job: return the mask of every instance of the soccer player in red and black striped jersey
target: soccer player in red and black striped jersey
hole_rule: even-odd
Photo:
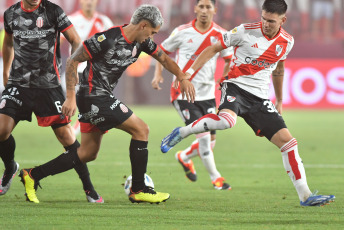
[[[85,41],[67,61],[66,74],[67,98],[62,107],[63,114],[67,116],[74,116],[77,105],[79,109],[79,117],[81,133],[81,146],[77,149],[73,149],[66,154],[62,154],[49,163],[59,166],[59,173],[72,168],[75,161],[88,162],[96,159],[101,143],[102,137],[109,129],[116,128],[129,133],[132,137],[129,149],[132,173],[132,185],[129,199],[133,202],[144,202],[157,203],[165,201],[171,196],[167,193],[155,192],[154,189],[145,185],[144,178],[148,161],[148,137],[149,127],[138,117],[121,101],[113,96],[113,91],[119,79],[128,66],[137,60],[141,52],[147,53],[163,64],[163,66],[176,76],[180,83],[181,93],[185,95],[190,101],[194,101],[195,91],[192,83],[188,81],[184,74],[175,62],[168,57],[152,40],[153,36],[158,32],[163,22],[162,15],[157,7],[149,5],[141,5],[134,13],[129,25],[118,26],[97,34]],[[26,188],[35,193],[33,182],[42,177],[37,167],[33,169]],[[78,80],[77,68],[78,64],[87,60],[87,66],[82,75]],[[76,96],[75,94],[75,86],[79,82],[80,86]]]
[[[61,60],[60,51],[60,32],[64,35],[72,46],[73,53],[80,44],[80,39],[68,17],[59,6],[46,0],[22,0],[5,11],[4,20],[5,35],[3,49],[4,71],[4,83],[6,87],[2,94],[0,105],[0,154],[5,166],[5,171],[1,180],[0,195],[4,195],[8,191],[13,177],[18,170],[19,164],[14,160],[15,142],[12,132],[18,123],[23,120],[31,121],[31,114],[35,113],[39,126],[52,128],[58,140],[67,151],[78,148],[79,144],[76,139],[68,117],[62,114],[62,105],[65,99],[60,83]],[[87,198],[90,202],[101,202],[102,198],[97,194],[91,182],[86,164],[79,161],[73,165],[82,181]],[[43,175],[54,175],[54,165],[41,165],[40,170]],[[33,202],[39,203],[38,199]]]

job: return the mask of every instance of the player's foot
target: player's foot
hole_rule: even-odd
[[[85,190],[86,197],[88,201],[88,202],[93,203],[104,203],[104,199],[94,190],[90,191],[89,190]]]
[[[14,178],[16,174],[19,169],[19,164],[16,162],[14,162],[14,167],[13,167],[10,169],[5,169],[4,173],[1,179],[0,180],[0,195],[2,195],[6,194],[9,189],[13,179]]]
[[[170,194],[166,193],[157,192],[151,187],[145,186],[145,188],[144,189],[134,193],[130,190],[129,196],[129,200],[133,203],[139,203],[144,202],[155,203],[159,204],[160,202],[164,202],[168,199],[170,198]]]
[[[183,139],[180,134],[180,131],[179,131],[181,127],[178,127],[174,129],[169,135],[164,138],[163,139],[161,145],[161,151],[164,153],[168,152],[171,149],[178,143]]]
[[[317,195],[318,191],[316,189],[308,198],[305,202],[300,201],[300,205],[303,206],[322,206],[334,201],[335,197],[334,195]]]
[[[39,184],[39,183],[34,180],[31,176],[30,173],[32,169],[33,168],[28,168],[30,169],[22,169],[20,172],[19,177],[21,178],[21,182],[22,182],[25,188],[25,192],[26,200],[31,202],[38,203],[39,203],[39,201],[36,195],[36,191]]]
[[[212,182],[212,183],[215,189],[218,190],[230,190],[232,189],[230,185],[227,183],[226,183],[224,178],[222,177],[217,178],[215,181]]]
[[[176,153],[175,157],[177,161],[181,164],[185,172],[186,176],[190,181],[195,182],[197,179],[196,171],[195,171],[193,162],[190,159],[189,163],[184,162],[180,156],[182,151],[180,151]]]

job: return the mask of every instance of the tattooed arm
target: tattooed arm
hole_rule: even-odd
[[[75,52],[71,55],[71,57],[67,59],[66,68],[66,99],[62,107],[62,113],[68,117],[72,117],[75,113],[77,108],[76,107],[76,102],[75,87],[78,82],[78,77],[77,68],[79,63],[82,62],[86,61],[91,59],[89,55],[85,49],[84,46],[79,46]]]
[[[163,67],[176,76],[180,84],[180,88],[182,95],[183,99],[185,96],[189,102],[194,102],[195,96],[195,90],[193,84],[188,80],[190,77],[189,75],[188,79],[179,67],[167,54],[162,51],[160,47],[159,47],[157,52],[153,55],[152,56],[163,65]]]

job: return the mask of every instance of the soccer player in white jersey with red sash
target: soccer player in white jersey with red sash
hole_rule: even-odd
[[[188,126],[174,129],[171,134],[164,138],[161,145],[161,151],[167,152],[184,138],[192,134],[200,133],[210,130],[221,130],[231,128],[235,125],[238,116],[242,117],[257,135],[265,137],[280,149],[284,166],[297,192],[301,206],[318,206],[326,204],[334,200],[335,195],[320,195],[311,192],[308,186],[304,166],[298,152],[298,143],[288,130],[282,117],[282,90],[284,71],[284,61],[293,47],[294,39],[281,27],[286,21],[287,5],[284,0],[265,0],[262,7],[261,23],[243,24],[224,34],[222,39],[217,43],[205,49],[186,73],[192,75],[217,53],[230,46],[234,47],[233,61],[231,65],[231,70],[222,83],[222,96],[218,115],[210,114],[204,116]],[[268,92],[271,73],[276,95],[276,108],[268,97]]]
[[[227,31],[213,22],[213,18],[217,10],[215,0],[195,0],[196,4],[194,10],[196,14],[196,19],[187,24],[182,25],[176,28],[168,38],[159,46],[167,53],[177,52],[175,60],[179,66],[184,72],[189,68],[200,53],[207,47],[218,42],[222,38],[222,34]],[[171,102],[187,126],[204,115],[211,113],[215,114],[216,109],[215,96],[215,82],[214,77],[217,61],[218,54],[192,75],[190,81],[194,84],[196,91],[195,103],[190,103],[181,97],[180,89],[175,89],[172,83],[171,92]],[[218,190],[231,190],[230,186],[221,175],[217,169],[215,163],[213,151],[215,144],[215,131],[208,131],[196,135],[196,140],[186,149],[176,153],[176,159],[182,166],[185,172],[187,178],[191,181],[197,181],[197,176],[191,158],[199,156],[208,172],[214,188]],[[221,57],[225,59],[224,77],[229,72],[229,65],[233,51],[232,46],[220,52]],[[162,70],[162,65],[157,62],[156,67],[155,76],[152,82],[153,88],[160,89],[159,84],[163,79],[161,74]]]

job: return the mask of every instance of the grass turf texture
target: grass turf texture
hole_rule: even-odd
[[[16,175],[8,194],[0,197],[1,211],[0,220],[2,229],[326,229],[341,229],[344,225],[344,179],[343,175],[344,165],[343,145],[344,129],[344,111],[284,111],[284,118],[292,134],[298,141],[300,154],[305,165],[308,183],[312,191],[317,188],[320,194],[333,194],[337,197],[335,202],[325,207],[300,207],[296,192],[284,169],[279,150],[264,138],[257,137],[240,117],[232,130],[218,131],[216,147],[214,151],[218,169],[231,185],[233,189],[229,191],[216,191],[213,187],[206,171],[199,158],[194,158],[198,179],[196,183],[189,182],[184,175],[182,168],[174,158],[175,152],[186,147],[193,141],[194,137],[190,137],[180,143],[167,154],[162,154],[159,148],[161,139],[175,127],[183,125],[175,110],[170,107],[132,107],[133,111],[150,126],[148,174],[152,177],[157,191],[170,192],[171,198],[166,202],[158,205],[146,204],[132,204],[125,195],[123,188],[125,177],[130,175],[129,148],[130,136],[119,130],[112,130],[104,136],[100,152],[97,160],[88,164],[95,187],[105,200],[104,204],[88,204],[80,181],[74,170],[41,180],[42,189],[38,189],[37,194],[41,204],[25,203],[24,188]],[[35,120],[31,123],[21,122],[13,133],[17,143],[16,158],[22,168],[42,164],[62,153],[63,149],[54,136],[50,128],[39,128]]]

